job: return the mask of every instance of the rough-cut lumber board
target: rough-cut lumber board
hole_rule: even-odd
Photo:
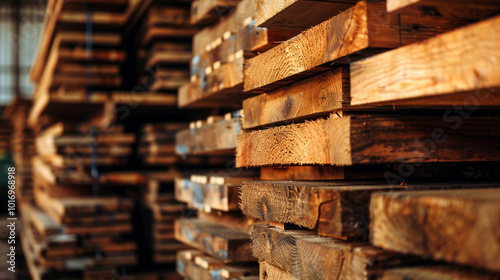
[[[209,154],[213,153],[218,154],[234,153],[234,149],[236,148],[236,136],[240,134],[241,126],[241,117],[236,117],[228,120],[223,120],[209,124],[204,124],[200,127],[187,129],[177,132],[176,137],[176,153],[179,155],[190,155]]]
[[[487,189],[483,190],[461,190],[381,193],[373,194],[370,207],[371,225],[371,240],[375,246],[398,252],[415,254],[424,257],[476,267],[493,271],[500,272],[500,245],[498,241],[500,206],[500,189]]]
[[[323,71],[340,63],[350,63],[362,57],[380,52],[387,49],[394,48],[426,39],[436,34],[452,29],[459,24],[446,19],[429,16],[416,16],[412,14],[392,15],[387,13],[384,2],[368,2],[361,1],[353,7],[309,29],[274,48],[248,60],[245,66],[245,79],[244,83],[245,91],[264,92],[286,85]]]
[[[446,184],[411,184],[403,186],[391,186],[385,181],[353,181],[319,182],[264,181],[244,181],[240,188],[240,208],[245,216],[281,223],[289,223],[315,230],[321,235],[353,240],[368,238],[369,206],[371,194],[377,192],[394,190],[437,189],[454,189],[461,188],[490,187],[495,185],[489,184],[450,183]]]
[[[245,117],[243,120],[243,128],[248,129],[257,127],[286,121],[290,122],[298,119],[327,114],[335,110],[340,110],[350,103],[349,96],[349,73],[348,68],[342,67],[310,78],[279,89],[250,98],[243,101],[243,108]]]
[[[296,230],[283,230],[264,225],[255,225],[252,235],[252,253],[261,261],[265,261],[293,275],[299,279],[325,279],[329,280],[340,279],[371,279],[387,267],[404,264],[414,260],[410,257],[405,257],[399,254],[382,250],[365,243],[354,243],[317,236],[312,231]]]
[[[241,1],[239,0],[197,0],[192,2],[191,9],[191,24],[196,25],[206,25],[211,24],[216,22],[228,13],[233,10],[236,5]]]
[[[265,280],[298,280],[298,278],[293,274],[285,271],[265,261],[259,261],[259,270],[260,278],[258,279]]]
[[[257,0],[255,17],[257,26],[271,28],[294,28],[298,30],[304,30],[320,23],[353,6],[357,2],[356,0],[336,1],[329,0],[325,1],[309,0]]]
[[[246,262],[255,261],[250,252],[250,235],[244,232],[216,225],[195,219],[181,219],[175,221],[175,238],[180,241],[186,244],[202,250],[206,253],[211,255],[217,258],[223,262]]]
[[[422,266],[401,268],[397,268],[386,270],[383,273],[378,279],[383,280],[440,280],[445,279],[468,280],[490,280],[499,279],[500,275],[472,269],[466,268],[443,265],[439,265],[437,266]]]
[[[500,136],[497,131],[500,124],[500,119],[496,117],[471,117],[464,119],[453,115],[454,119],[438,116],[346,116],[339,118],[333,114],[329,119],[325,119],[249,132],[238,135],[236,154],[236,167],[244,167],[274,165],[288,165],[321,164],[336,165],[373,164],[407,162],[421,163],[426,162],[475,161],[494,161],[500,159],[497,152],[500,148],[497,144]]]
[[[415,105],[426,106],[462,104],[474,108],[480,105],[500,105],[500,96],[497,92],[500,88],[500,40],[497,35],[500,31],[500,17],[495,17],[430,39],[424,42],[407,46],[354,63],[351,67],[351,78],[352,86],[351,91],[352,105],[372,104],[385,105]]]

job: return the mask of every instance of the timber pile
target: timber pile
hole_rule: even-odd
[[[179,158],[175,153],[175,135],[176,131],[187,128],[187,124],[179,123],[151,123],[144,125],[137,152],[139,157],[142,159],[145,164],[152,165],[172,165],[178,162]]]
[[[145,241],[142,245],[147,248],[145,253],[153,258],[151,261],[157,264],[175,263],[177,250],[188,249],[189,247],[175,240],[174,235],[174,221],[179,217],[188,213],[185,204],[180,203],[175,200],[174,187],[174,182],[177,177],[182,176],[179,172],[172,168],[166,172],[149,174],[146,188],[142,190],[142,206],[145,211],[143,223]]]
[[[176,200],[187,204],[189,208],[197,210],[197,218],[186,216],[175,221],[175,238],[180,241],[199,250],[194,256],[190,251],[181,251],[177,256],[177,271],[187,279],[211,279],[209,275],[214,275],[220,279],[231,279],[238,276],[255,275],[257,270],[255,260],[250,253],[250,231],[256,220],[242,216],[238,207],[238,187],[242,181],[254,179],[257,174],[254,170],[243,170],[231,168],[228,164],[226,170],[214,170],[202,172],[190,170],[191,176],[187,178],[177,178],[175,182],[175,196]],[[236,137],[239,133],[241,125],[241,117],[239,112],[225,114],[226,116],[211,116],[206,121],[199,121],[192,124],[189,129],[178,132],[176,136],[176,152],[182,156],[197,155],[208,155],[215,157],[234,154],[236,146]]]
[[[12,134],[10,143],[12,151],[12,156],[14,164],[16,168],[16,186],[18,198],[21,201],[33,201],[33,183],[31,158],[36,154],[33,131],[27,126],[27,118],[32,102],[27,100],[16,99],[8,106],[5,114],[10,118],[12,126]]]
[[[10,137],[12,133],[13,128],[9,120],[5,119],[1,119],[0,122],[0,152],[5,153],[9,152],[10,144]]]
[[[496,218],[499,181],[495,174],[500,160],[498,119],[491,109],[499,109],[498,69],[500,21],[498,4],[486,1],[457,4],[439,1],[409,1],[388,0],[384,2],[358,1],[291,1],[257,0],[256,23],[260,27],[294,30],[301,33],[247,60],[244,71],[244,91],[256,95],[243,101],[242,131],[237,137],[236,168],[261,168],[260,180],[243,181],[239,189],[240,208],[247,217],[265,221],[252,227],[252,253],[260,262],[260,279],[495,279],[499,277],[499,249],[493,235],[499,224]]]
[[[160,93],[164,93],[171,96],[175,96],[178,88],[189,80],[189,73],[188,68],[191,49],[191,40],[197,29],[190,24],[190,16],[189,2],[185,1],[152,1],[151,5],[148,7],[138,31],[137,41],[139,63],[140,79],[138,84],[143,86],[143,90],[147,90]]]
[[[241,108],[241,101],[244,97],[243,92],[243,65],[246,60],[260,52],[268,49],[287,37],[290,32],[286,30],[279,30],[256,27],[254,18],[255,12],[255,0],[230,1],[226,0],[218,1],[199,0],[193,2],[191,20],[197,23],[204,22],[211,23],[195,35],[193,39],[193,49],[190,68],[190,82],[181,87],[178,94],[178,105],[182,108],[217,107],[218,108]],[[213,13],[218,14],[214,20]]]

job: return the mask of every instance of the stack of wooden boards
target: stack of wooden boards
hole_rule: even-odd
[[[243,92],[243,64],[246,59],[254,56],[259,52],[269,49],[285,38],[289,37],[291,33],[296,34],[287,30],[278,30],[256,27],[254,18],[255,10],[255,0],[227,1],[200,0],[193,2],[192,7],[191,21],[197,24],[209,24],[193,37],[193,49],[190,68],[190,82],[179,89],[178,104],[180,108],[206,107],[241,108],[241,101],[244,97]]]
[[[0,152],[5,154],[9,151],[10,145],[10,139],[12,132],[12,126],[10,121],[6,119],[0,119]]]
[[[260,265],[260,279],[499,279],[500,252],[494,233],[500,224],[496,216],[499,200],[498,163],[500,158],[498,125],[500,121],[492,109],[498,109],[500,43],[498,39],[500,18],[498,4],[485,1],[458,4],[439,1],[407,1],[389,0],[382,2],[289,1],[283,6],[272,0],[258,0],[256,16],[258,26],[300,30],[304,32],[246,61],[244,73],[244,90],[258,95],[243,101],[243,131],[237,138],[236,167],[261,167],[261,180],[244,181],[240,189],[241,209],[246,216],[269,222],[253,225],[252,250]],[[312,16],[320,9],[319,17]]]
[[[148,257],[151,256],[151,261],[157,264],[175,264],[177,251],[184,249],[189,249],[189,247],[175,240],[174,235],[174,220],[187,213],[185,204],[175,201],[174,184],[175,178],[183,176],[172,167],[168,171],[148,174],[147,185],[142,191],[142,205],[144,210],[142,224],[144,230],[142,234],[144,238],[143,246],[144,252]]]
[[[174,165],[179,161],[179,157],[175,153],[175,133],[182,129],[187,128],[187,124],[181,123],[149,123],[143,126],[141,137],[139,141],[139,145],[137,150],[138,156],[142,159],[145,164],[152,165]]]
[[[53,114],[59,111],[59,118],[80,110],[91,111],[95,114],[113,116],[111,112],[117,104],[125,104],[130,106],[145,105],[174,105],[177,99],[173,96],[153,93],[146,89],[130,90],[135,84],[131,85],[126,74],[134,71],[123,71],[129,55],[127,51],[128,43],[124,41],[125,34],[140,16],[146,1],[132,0],[119,0],[108,3],[101,1],[87,1],[73,0],[68,2],[51,0],[47,4],[46,15],[37,55],[30,73],[31,80],[37,84],[33,97],[34,104],[29,117],[29,124],[33,127],[45,122],[47,118],[41,117],[48,113]],[[126,113],[121,112],[121,117]]]
[[[5,115],[10,119],[12,126],[12,131],[10,143],[12,151],[13,162],[16,169],[16,180],[17,198],[21,201],[32,201],[33,197],[32,178],[32,168],[31,159],[36,153],[34,142],[34,137],[33,132],[27,125],[27,118],[32,102],[27,100],[15,99],[7,108]]]
[[[147,90],[157,92],[161,92],[175,96],[178,88],[189,80],[189,63],[191,48],[191,41],[192,37],[198,29],[190,24],[190,10],[189,1],[153,1],[149,7],[140,26],[137,37],[138,59],[139,74],[140,80],[137,82]]]
[[[125,196],[126,187],[144,184],[145,180],[142,175],[135,173],[116,172],[127,164],[135,138],[133,134],[125,133],[122,125],[116,125],[104,130],[98,130],[92,126],[63,122],[46,128],[37,135],[36,140],[37,155],[32,159],[34,183],[34,205],[27,203],[22,204],[22,218],[25,225],[22,234],[23,247],[33,279],[55,279],[53,277],[68,277],[73,275],[79,279],[84,271],[98,270],[105,268],[109,271],[115,267],[134,266],[137,262],[137,246],[132,237],[132,212],[135,206],[133,201]]]
[[[177,200],[187,203],[190,208],[197,209],[197,218],[185,216],[175,220],[175,239],[197,249],[180,251],[177,256],[177,271],[186,279],[234,279],[244,276],[257,276],[258,268],[250,251],[250,232],[256,220],[242,216],[238,207],[238,188],[242,181],[254,178],[256,172],[241,172],[213,171],[206,175],[193,174],[189,179],[177,179],[175,183],[175,196]]]

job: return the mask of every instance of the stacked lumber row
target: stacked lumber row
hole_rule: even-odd
[[[252,233],[252,253],[260,262],[260,279],[498,279],[499,250],[493,232],[500,225],[495,217],[499,183],[496,174],[500,157],[498,126],[500,121],[491,109],[498,109],[499,67],[495,62],[500,55],[498,4],[489,2],[457,4],[437,1],[402,1],[342,3],[337,9],[322,12],[311,28],[313,11],[324,5],[338,5],[333,3],[296,0],[280,6],[274,0],[261,0],[257,6],[259,25],[306,31],[250,59],[245,63],[244,90],[258,95],[243,101],[243,132],[237,137],[236,168],[255,167],[262,169],[260,180],[244,181],[240,188],[240,208],[246,216],[268,222],[254,225]],[[457,166],[471,166],[470,172],[462,173]],[[297,8],[305,12],[298,17]]]
[[[202,280],[219,279],[244,280],[254,280],[259,279],[258,274],[258,267],[241,264],[236,266],[228,265],[213,257],[205,255],[202,251],[196,250],[186,250],[178,252],[177,263],[177,273],[184,277],[184,279],[198,279]]]
[[[152,261],[157,264],[175,263],[177,252],[183,249],[189,249],[189,247],[175,240],[174,235],[174,220],[188,213],[185,204],[175,201],[174,182],[176,178],[183,175],[171,167],[168,171],[159,173],[148,174],[147,185],[142,191],[142,207],[146,210],[146,214],[142,216],[147,218],[142,221],[145,232],[143,233],[145,241],[143,245],[148,249],[144,250],[147,255],[152,257]]]
[[[179,161],[179,157],[175,153],[175,133],[179,130],[187,128],[187,124],[181,123],[149,123],[144,125],[138,147],[137,151],[138,155],[146,165],[174,165]]]
[[[10,118],[12,125],[11,144],[13,161],[16,168],[16,186],[18,199],[24,201],[32,201],[33,197],[33,189],[32,168],[31,159],[36,153],[34,142],[34,135],[32,130],[27,125],[27,118],[32,102],[26,100],[16,99],[10,104],[5,113]]]
[[[212,275],[218,279],[230,279],[237,276],[256,275],[256,263],[250,252],[250,235],[251,229],[256,220],[244,217],[240,212],[238,206],[238,187],[242,181],[255,179],[258,174],[253,170],[234,169],[234,161],[227,161],[226,169],[214,169],[207,171],[197,171],[189,169],[190,176],[175,179],[175,200],[186,203],[189,208],[197,210],[197,218],[186,216],[175,220],[175,239],[197,249],[196,254],[186,251],[179,252],[177,256],[177,271],[187,279],[213,279],[208,277]],[[189,129],[179,131],[176,136],[176,152],[182,156],[197,155],[208,155],[215,157],[234,154],[236,146],[236,136],[240,133],[241,121],[241,115],[239,111],[221,116],[211,116],[206,121],[202,120],[192,123]]]
[[[31,127],[54,124],[54,120],[47,120],[46,115],[58,111],[60,116],[56,120],[67,115],[76,115],[72,110],[98,112],[109,117],[114,108],[118,104],[134,106],[141,105],[171,105],[176,103],[176,98],[141,90],[139,95],[136,91],[126,91],[129,86],[122,69],[127,59],[123,38],[128,25],[138,16],[143,1],[131,0],[120,0],[105,4],[100,1],[95,2],[77,1],[64,2],[52,0],[47,5],[46,16],[36,58],[30,73],[30,79],[37,84],[33,97],[34,104],[29,116],[29,123]]]
[[[123,266],[132,266],[137,263],[136,244],[129,236],[132,232],[131,213],[133,206],[132,200],[108,196],[96,196],[79,194],[81,190],[73,191],[73,195],[67,194],[72,188],[66,188],[66,194],[35,185],[35,205],[24,203],[22,216],[24,225],[21,236],[23,249],[33,279],[54,279],[59,276],[64,279],[73,275],[80,279],[84,271],[99,269],[103,267],[111,269]]]
[[[206,27],[196,34],[193,39],[193,49],[190,68],[190,82],[181,87],[178,94],[178,105],[182,108],[210,107],[221,108],[241,108],[241,100],[245,97],[242,93],[243,85],[243,65],[246,59],[254,56],[259,52],[269,49],[288,36],[289,31],[283,30],[278,31],[270,29],[256,27],[254,18],[255,10],[255,0],[229,1],[216,1],[200,0],[192,3],[192,21],[197,22],[201,21],[198,17],[204,16],[208,19],[213,13],[222,12],[216,16],[219,20]],[[208,11],[204,15],[203,11]]]
[[[138,31],[137,40],[140,76],[139,84],[146,90],[175,96],[178,88],[189,80],[189,72],[188,68],[191,49],[191,38],[198,30],[190,24],[190,9],[188,1],[152,1],[147,10]]]
[[[5,153],[9,151],[10,149],[10,138],[13,129],[11,124],[9,120],[4,119],[0,119],[0,152]]]
[[[34,205],[27,203],[22,205],[23,213],[22,217],[26,226],[22,233],[23,247],[33,279],[53,279],[52,277],[68,277],[73,276],[82,279],[83,272],[105,268],[111,270],[117,267],[137,265],[137,246],[132,237],[133,229],[132,221],[133,201],[124,197],[124,192],[127,188],[143,184],[146,180],[141,174],[115,171],[127,164],[136,137],[132,134],[124,132],[124,126],[114,125],[105,130],[100,130],[88,124],[78,124],[67,122],[60,122],[41,131],[36,138],[37,155],[32,158],[34,182]]]

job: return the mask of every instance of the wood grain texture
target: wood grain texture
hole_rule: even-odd
[[[409,253],[436,260],[442,260],[499,272],[500,268],[500,245],[498,241],[498,233],[500,225],[498,221],[500,193],[498,189],[477,190],[430,191],[399,193],[381,193],[373,195],[370,208],[371,221],[371,240],[375,246],[403,253]]]
[[[246,262],[255,261],[250,252],[250,235],[244,232],[216,225],[195,219],[181,219],[175,221],[175,238],[184,243],[199,249],[223,262]]]
[[[243,129],[249,129],[280,122],[290,122],[299,119],[327,114],[335,110],[341,110],[350,103],[349,92],[349,74],[347,68],[338,68],[282,88],[247,99],[243,101],[243,108],[245,116],[243,120]]]
[[[498,93],[500,76],[500,41],[496,35],[500,32],[500,16],[429,39],[424,42],[407,46],[353,63],[351,67],[351,105],[371,104],[384,105],[406,105],[437,106],[462,104],[473,107],[481,105],[500,105],[500,97]]]
[[[257,10],[255,14],[256,24],[259,26],[271,28],[279,28],[283,29],[288,28],[294,28],[300,30],[304,30],[320,23],[353,6],[358,1],[349,0],[338,3],[341,1],[332,1],[288,0],[284,1],[270,0],[256,0],[256,7]]]
[[[368,240],[369,208],[371,194],[383,191],[402,190],[435,189],[482,188],[495,186],[491,184],[450,183],[446,184],[408,184],[404,186],[389,186],[386,181],[373,181],[304,182],[276,181],[244,181],[240,188],[240,208],[245,216],[274,222],[294,224],[306,228],[316,230],[319,235],[354,240]]]
[[[361,1],[351,8],[309,29],[274,48],[251,59],[245,65],[245,91],[264,92],[286,85],[324,71],[331,67],[335,67],[340,63],[350,63],[360,58],[393,48],[423,40],[452,29],[464,23],[425,15],[416,16],[412,14],[392,15],[386,12],[386,8],[384,2],[367,2]]]
[[[413,117],[403,116],[347,116],[340,118],[332,115],[329,119],[325,119],[249,132],[239,135],[236,153],[236,167],[242,167],[276,165],[299,165],[310,164],[343,165],[409,162],[493,161],[498,159],[494,151],[498,150],[497,142],[499,135],[494,128],[500,124],[500,120],[495,117],[470,117],[464,120],[457,116],[458,121],[446,117],[418,116]],[[483,126],[487,123],[488,127]]]
[[[241,125],[241,120],[239,117],[228,120],[223,120],[210,124],[206,124],[199,128],[188,129],[179,131],[176,135],[176,153],[180,155],[219,154],[233,154],[236,147],[236,136],[240,133]]]
[[[402,268],[396,268],[387,270],[377,279],[386,280],[440,280],[445,279],[468,280],[489,280],[498,279],[499,275],[478,270],[474,270],[469,268],[465,268],[456,266],[438,265],[434,266],[422,266]]]
[[[283,230],[264,225],[256,225],[252,234],[252,253],[261,261],[265,261],[300,279],[309,279],[313,280],[322,279],[372,279],[387,267],[404,264],[414,260],[410,257],[405,257],[399,254],[385,251],[371,246],[365,243],[354,243],[317,236],[312,231],[288,230]]]

